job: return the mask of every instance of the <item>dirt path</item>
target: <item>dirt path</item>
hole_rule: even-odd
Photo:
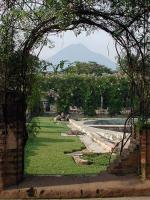
[[[65,199],[82,198],[80,199],[87,198],[120,197],[129,196],[146,196],[150,195],[150,180],[143,181],[139,178],[133,175],[123,176],[117,176],[106,173],[101,174],[96,176],[32,176],[26,177],[24,181],[17,186],[10,187],[0,193],[0,198],[5,199],[18,198],[32,198],[61,199]]]

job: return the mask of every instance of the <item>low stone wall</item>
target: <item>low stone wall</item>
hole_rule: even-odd
[[[81,121],[76,121],[72,119],[69,120],[69,121],[71,125],[75,127],[78,130],[86,134],[92,138],[95,141],[104,147],[107,151],[108,152],[110,152],[115,145],[117,143],[121,141],[123,136],[123,133],[115,131],[107,130],[102,129],[94,128],[83,123],[85,122]]]

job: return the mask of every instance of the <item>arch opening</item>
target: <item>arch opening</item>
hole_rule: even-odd
[[[78,34],[80,31],[88,29],[90,31],[99,28],[112,35],[112,36],[116,41],[116,43],[122,46],[126,53],[127,57],[128,70],[125,69],[132,81],[132,94],[138,94],[139,100],[139,109],[136,115],[140,117],[143,124],[149,119],[149,77],[145,76],[148,71],[148,50],[147,46],[148,42],[149,20],[148,4],[139,0],[136,7],[131,2],[123,4],[119,3],[115,5],[109,0],[107,4],[105,1],[96,2],[98,1],[93,1],[90,3],[80,1],[79,5],[76,1],[72,3],[57,2],[50,8],[48,4],[42,1],[29,5],[25,3],[21,4],[18,2],[7,2],[3,1],[3,5],[1,21],[1,28],[2,32],[1,39],[2,48],[1,51],[3,56],[1,62],[2,70],[1,83],[4,93],[2,96],[1,107],[5,108],[1,110],[5,129],[5,140],[7,139],[7,135],[10,124],[8,124],[8,117],[5,113],[6,109],[5,106],[9,108],[7,101],[7,95],[10,91],[14,90],[18,92],[26,98],[30,89],[30,85],[29,82],[30,78],[29,74],[34,74],[28,62],[33,46],[47,33],[59,32],[69,30],[75,30]],[[23,122],[22,139],[21,143],[25,144],[27,137],[25,129],[25,116],[26,104],[24,100],[21,104]],[[15,11],[20,9],[24,11],[25,19],[29,19],[29,25],[26,20],[25,29],[21,24],[25,22],[20,17],[18,23],[12,22],[15,17],[16,20],[19,16],[14,11],[15,8]],[[35,8],[40,9],[44,12],[49,11],[49,15],[44,15],[44,18],[40,19],[39,18],[38,12],[34,12],[34,17],[30,16],[30,12],[34,10]],[[25,33],[22,41],[16,40],[16,36],[22,37],[20,36]],[[129,118],[134,118],[134,109],[132,109]],[[137,58],[140,65],[135,64],[134,56]],[[58,13],[57,9],[58,7],[62,9]],[[6,156],[6,150],[4,147],[4,153]],[[130,7],[131,13],[127,12]],[[68,9],[69,13],[66,13],[66,9]],[[17,139],[17,144],[19,143],[19,139]],[[20,28],[20,32],[16,31]],[[19,164],[15,160],[14,163]],[[17,72],[15,75],[13,71]],[[139,36],[140,33],[142,37]],[[19,137],[17,133],[17,138]]]

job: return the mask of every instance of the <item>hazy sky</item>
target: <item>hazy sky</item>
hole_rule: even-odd
[[[87,36],[85,32],[76,37],[73,31],[68,31],[59,35],[53,35],[49,36],[49,39],[53,41],[55,45],[55,47],[53,48],[44,47],[40,54],[40,58],[43,59],[48,59],[62,49],[72,44],[76,44],[81,43],[88,48],[93,51],[97,53],[99,53],[107,57],[111,60],[115,62],[116,61],[115,56],[116,58],[116,53],[114,45],[114,42],[111,36],[110,36],[106,33],[105,32],[100,30],[101,31],[95,31],[95,33],[93,33]]]

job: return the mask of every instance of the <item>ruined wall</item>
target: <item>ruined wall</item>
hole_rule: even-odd
[[[112,162],[108,168],[108,171],[117,175],[123,174],[136,173],[136,174],[141,176],[142,179],[150,179],[150,126],[146,126],[142,128],[141,132],[134,135],[135,138],[131,138],[130,144],[128,148],[129,149],[124,150],[121,156],[117,159]]]
[[[131,141],[127,149],[124,149],[121,155],[116,158],[108,167],[108,171],[113,174],[120,175],[133,174],[131,173],[138,174],[139,169],[138,171],[139,155],[139,149],[137,145],[136,146],[136,141],[133,139],[131,139]]]
[[[141,146],[140,150],[140,154],[141,170],[141,175],[143,179],[147,179],[146,178],[150,179],[150,126],[148,126],[144,128],[143,129],[140,134],[140,142]]]
[[[10,185],[15,184],[22,180],[23,179],[24,169],[24,153],[25,139],[26,133],[24,113],[25,107],[24,109],[24,104],[22,96],[20,94],[12,92],[7,92],[9,93],[5,96],[5,100],[1,99],[0,110],[0,188],[2,189]]]

